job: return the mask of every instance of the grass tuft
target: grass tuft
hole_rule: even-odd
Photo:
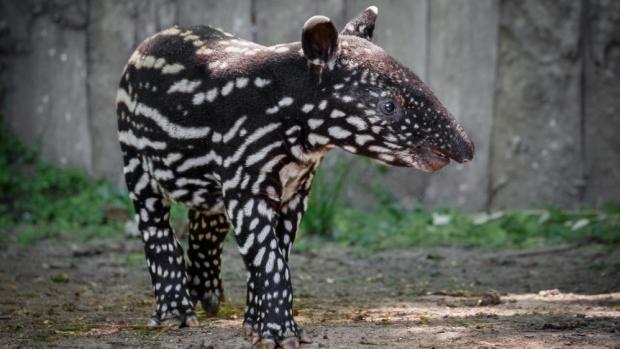
[[[112,210],[125,212],[123,218],[129,217],[131,209],[128,197],[107,181],[88,178],[81,170],[62,168],[49,164],[39,159],[38,154],[33,148],[23,145],[7,132],[0,130],[0,228],[1,236],[6,237],[10,231],[22,245],[29,245],[41,239],[64,236],[86,239],[97,237],[113,238],[122,236],[124,220],[106,213]]]
[[[338,168],[330,175],[337,180],[327,181],[325,172],[319,171],[315,188],[329,195],[311,195],[309,205],[302,227],[303,232],[308,235],[330,239],[345,245],[355,246],[372,251],[419,246],[455,245],[490,248],[534,248],[548,245],[591,241],[615,245],[620,244],[620,204],[607,203],[602,210],[585,209],[573,210],[564,210],[549,206],[540,210],[512,210],[477,213],[467,213],[457,209],[437,209],[433,210],[422,208],[407,210],[399,206],[396,200],[385,191],[375,188],[375,197],[379,203],[376,209],[364,210],[345,206],[342,199],[343,191],[342,179],[348,174],[350,166],[349,162],[345,167]],[[301,244],[296,250],[309,250],[321,247],[315,238]],[[324,209],[311,210],[312,206]]]

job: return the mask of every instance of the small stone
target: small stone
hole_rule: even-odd
[[[478,300],[478,305],[481,306],[485,306],[496,305],[501,304],[501,298],[498,292],[494,290],[490,290],[483,294],[482,298]]]

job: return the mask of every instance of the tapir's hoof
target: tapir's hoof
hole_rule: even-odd
[[[161,321],[156,317],[158,316],[152,316],[148,321],[146,325],[148,327],[156,327],[160,325],[161,323]]]
[[[217,316],[220,306],[220,300],[217,296],[213,295],[208,295],[203,298],[201,302],[202,306],[203,309],[207,317],[213,317]]]
[[[186,327],[195,327],[199,326],[199,322],[196,316],[192,314],[193,315],[179,316],[166,316],[162,319],[156,315],[151,316],[147,323],[147,327],[155,327],[163,325],[170,326],[177,326],[181,328]]]
[[[312,339],[303,329],[299,329],[297,336],[292,336],[275,340],[271,337],[262,337],[255,330],[251,322],[244,322],[243,327],[243,334],[251,342],[253,346],[260,348],[269,348],[296,349],[300,348],[302,344],[307,344],[312,343]]]
[[[291,337],[284,339],[279,342],[279,345],[284,349],[296,349],[300,348],[300,340],[299,338],[295,336],[296,337]]]
[[[261,339],[256,343],[254,344],[260,349],[272,349],[276,348],[276,342],[272,339],[268,338],[265,338]]]
[[[312,343],[312,339],[311,338],[305,331],[301,330],[300,329],[299,338],[300,343],[306,344],[310,344]]]
[[[197,327],[199,326],[199,322],[196,316],[194,315],[190,315],[185,318],[185,320],[181,323],[180,327]]]
[[[251,324],[247,323],[244,323],[243,325],[243,329],[244,335],[246,338],[251,339],[254,333],[254,331]]]
[[[255,346],[261,349],[266,348],[273,349],[271,348],[279,347],[283,349],[299,349],[302,343],[306,344],[313,343],[310,337],[302,331],[300,333],[298,336],[289,337],[276,341],[271,338],[262,338],[255,332],[250,324],[244,324],[244,334],[251,342]]]

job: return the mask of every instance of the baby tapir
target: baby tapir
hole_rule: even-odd
[[[474,146],[461,127],[419,78],[371,42],[377,13],[377,7],[369,7],[338,33],[333,23],[325,16],[314,16],[303,25],[300,42],[267,47],[243,40],[208,26],[172,27],[145,40],[132,55],[123,73],[117,98],[118,124],[126,181],[136,212],[156,299],[156,308],[150,322],[155,325],[168,318],[177,319],[183,327],[197,325],[194,307],[199,301],[207,314],[215,314],[224,297],[220,272],[222,244],[231,224],[248,273],[244,330],[254,343],[267,348],[295,348],[309,339],[293,318],[293,294],[288,257],[306,207],[314,173],[326,151],[336,147],[392,165],[409,167],[424,171],[436,171],[453,160],[464,162],[472,159]],[[169,224],[169,211],[172,200],[190,208],[188,262]]]

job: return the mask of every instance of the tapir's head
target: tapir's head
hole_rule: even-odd
[[[411,167],[428,172],[436,171],[448,164],[451,159],[462,163],[473,159],[474,146],[463,129],[423,82],[413,73],[390,56],[382,49],[371,42],[378,8],[372,6],[348,23],[339,35],[331,20],[323,16],[314,16],[305,23],[302,34],[302,50],[309,62],[310,72],[318,85],[320,101],[313,112],[322,112],[322,121],[308,121],[309,127],[326,135],[332,143],[350,152],[365,155],[391,165]]]

